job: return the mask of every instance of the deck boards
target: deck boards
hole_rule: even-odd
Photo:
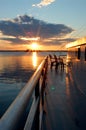
[[[46,94],[45,99],[45,108],[46,114],[44,114],[43,119],[43,130],[86,130],[86,123],[85,125],[86,117],[86,98],[79,90],[76,84],[71,75],[67,72],[67,68],[64,69],[64,71],[59,69],[58,68],[57,72],[53,66],[52,70],[50,69],[50,65],[48,69],[47,80]]]

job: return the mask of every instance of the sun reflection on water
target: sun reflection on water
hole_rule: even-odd
[[[37,67],[37,52],[33,52],[32,57],[32,61],[34,68]]]

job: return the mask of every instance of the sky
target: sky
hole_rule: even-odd
[[[11,50],[17,49],[15,50],[27,49],[31,49],[50,50],[59,50],[65,49],[66,44],[67,44],[74,41],[79,38],[82,37],[86,36],[86,0],[0,0],[0,50],[6,50],[13,49]]]

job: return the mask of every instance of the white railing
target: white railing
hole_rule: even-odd
[[[42,120],[39,120],[43,118],[41,117],[40,119],[40,115],[43,116],[39,113],[42,113],[40,107],[41,106],[43,106],[44,98],[43,98],[46,79],[47,64],[47,57],[46,57],[39,66],[36,71],[25,86],[21,91],[14,101],[13,102],[5,113],[0,120],[0,130],[18,130],[17,127],[23,114],[25,111],[28,105],[31,100],[31,97],[34,97],[31,107],[29,112],[28,117],[26,121],[26,123],[23,129],[26,130],[31,130],[33,126],[37,130],[41,129]]]

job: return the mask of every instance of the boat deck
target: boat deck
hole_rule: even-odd
[[[71,69],[68,69],[66,66],[62,71],[59,67],[57,71],[56,72],[54,65],[51,71],[50,66],[49,64],[47,75],[47,86],[45,90],[46,92],[45,101],[44,110],[45,108],[45,113],[43,117],[43,130],[86,130],[86,96],[78,89],[77,85],[74,80],[72,76]],[[69,72],[70,70],[70,74]]]

